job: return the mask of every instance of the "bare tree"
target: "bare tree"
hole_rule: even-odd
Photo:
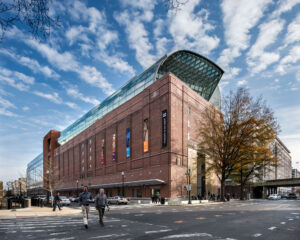
[[[50,0],[14,0],[8,1],[4,0],[0,0],[0,41],[2,41],[7,30],[15,25],[20,24],[27,28],[30,33],[36,38],[41,39],[45,39],[50,36],[51,30],[54,27],[59,27],[59,18],[54,18],[49,15],[49,6],[52,1]]]
[[[186,4],[189,0],[164,0],[164,4],[172,11],[174,10],[176,11],[180,10],[182,6]]]
[[[257,164],[262,162],[263,158],[266,162],[271,159],[270,152],[268,145],[276,136],[278,126],[270,109],[263,103],[261,99],[254,100],[246,89],[240,87],[236,93],[230,93],[224,100],[222,106],[222,112],[219,112],[215,107],[211,106],[206,110],[199,128],[199,151],[206,156],[206,172],[214,172],[217,176],[221,185],[221,200],[225,201],[225,182],[233,173],[242,169],[246,166],[253,166],[247,174],[247,178],[243,177],[242,185],[246,182],[252,174],[258,170]]]

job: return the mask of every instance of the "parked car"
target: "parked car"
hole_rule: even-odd
[[[277,200],[281,199],[281,196],[277,194],[273,194],[269,195],[268,199],[271,200]]]
[[[114,196],[116,197],[112,197],[108,198],[108,204],[119,204],[117,205],[122,204],[128,204],[129,200],[127,198],[118,196]]]
[[[288,197],[288,195],[286,194],[282,194],[281,197],[281,199],[287,199]]]
[[[71,196],[70,198],[69,196],[69,199],[71,202],[75,202],[76,198]]]
[[[61,205],[64,206],[69,206],[71,203],[69,199],[65,196],[60,196],[61,201]]]
[[[289,193],[287,197],[287,199],[297,199],[297,195],[294,193]]]

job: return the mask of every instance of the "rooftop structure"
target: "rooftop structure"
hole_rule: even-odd
[[[220,67],[208,59],[196,53],[185,50],[181,50],[165,56],[139,75],[134,77],[126,83],[118,90],[97,106],[92,109],[64,130],[62,131],[60,136],[58,139],[58,143],[62,145],[74,137],[110,112],[137,95],[154,82],[159,79],[167,73],[172,73],[184,82],[206,100],[214,104],[217,108],[220,107],[220,92],[217,86],[224,72]]]

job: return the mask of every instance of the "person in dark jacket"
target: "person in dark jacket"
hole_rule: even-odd
[[[88,229],[88,215],[90,208],[90,206],[89,205],[92,200],[92,195],[88,190],[87,186],[84,186],[83,191],[79,196],[79,203],[81,207],[83,216],[83,220],[85,228]]]
[[[99,216],[99,224],[104,227],[103,218],[105,210],[105,207],[107,207],[109,212],[109,207],[107,199],[107,197],[104,193],[104,189],[102,188],[98,190],[100,191],[99,192],[96,197],[95,202],[96,209],[98,210]]]
[[[56,211],[56,207],[60,208],[58,209],[61,210],[60,201],[61,203],[60,194],[58,191],[57,193],[53,200],[53,211]]]

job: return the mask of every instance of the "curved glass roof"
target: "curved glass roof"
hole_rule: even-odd
[[[208,101],[209,101],[215,90],[224,72],[223,70],[214,63],[206,58],[196,53],[185,50],[180,50],[169,55],[165,55],[149,68],[139,75],[134,77],[127,82],[118,90],[72,124],[63,131],[58,139],[58,143],[62,145],[69,140],[77,135],[107,114],[138,94],[154,82],[159,79],[167,73],[171,72]]]

